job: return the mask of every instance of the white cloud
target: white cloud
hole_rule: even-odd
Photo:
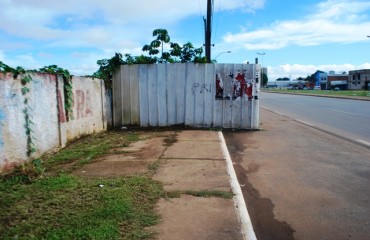
[[[240,9],[246,12],[253,12],[256,10],[264,8],[265,0],[225,0],[223,1],[219,1],[219,7],[222,10],[227,10]],[[214,6],[216,11],[218,6]]]
[[[21,48],[31,51],[41,43],[42,48],[37,51],[49,52],[48,49],[65,48],[92,48],[94,52],[99,52],[104,54],[95,54],[94,65],[97,59],[106,58],[117,52],[130,53],[134,55],[141,54],[141,49],[144,44],[151,40],[150,34],[154,28],[164,26],[168,27],[173,26],[183,18],[206,13],[206,1],[192,0],[188,1],[176,0],[159,0],[155,1],[141,0],[111,0],[103,2],[99,0],[65,0],[61,1],[39,0],[0,0],[0,31],[6,34],[8,39],[14,37],[18,40],[10,41],[1,40],[1,45],[8,51]],[[235,9],[252,12],[263,7],[265,0],[223,0],[215,2],[214,11],[223,11]],[[23,59],[27,56],[12,56],[12,61],[7,63],[15,63],[22,58],[22,66],[33,68],[37,67],[35,59],[39,60],[38,56],[45,59],[45,55],[34,53],[34,60],[30,54],[27,59]],[[58,58],[54,58],[55,63],[58,63]]]
[[[206,1],[200,2],[196,0],[189,1],[175,0],[159,0],[155,1],[139,0],[110,0],[103,3],[99,0],[67,0],[61,1],[39,0],[0,0],[0,28],[12,35],[28,38],[41,40],[60,39],[64,38],[71,39],[79,35],[88,35],[92,32],[86,28],[91,28],[91,24],[99,27],[101,31],[96,33],[110,36],[115,33],[126,33],[126,37],[138,35],[146,28],[153,29],[152,23],[158,25],[175,23],[185,17],[200,13],[200,10],[206,10]],[[222,10],[241,9],[247,11],[251,11],[263,7],[265,0],[224,0],[219,2],[220,3],[215,10]],[[67,30],[65,25],[69,25]],[[130,27],[134,24],[135,28]]]
[[[306,46],[318,45],[328,43],[347,43],[365,41],[364,34],[370,27],[370,22],[367,15],[370,9],[370,2],[353,1],[343,0],[329,0],[319,4],[311,9],[317,9],[316,13],[311,14],[302,18],[301,20],[281,21],[276,21],[269,26],[261,30],[234,34],[230,33],[224,36],[224,42],[231,44],[238,44],[249,50],[268,49],[278,49],[283,48],[289,45]]]

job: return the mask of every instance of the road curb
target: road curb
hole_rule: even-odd
[[[227,169],[230,179],[230,183],[234,197],[234,203],[241,222],[243,238],[246,240],[257,240],[252,224],[246,205],[240,185],[238,181],[237,177],[227,146],[223,135],[221,131],[219,131],[218,134],[221,144],[222,151],[227,164]]]
[[[355,100],[370,101],[370,99],[369,97],[357,96],[351,96],[333,95],[316,94],[304,93],[284,92],[272,91],[263,91],[261,92],[270,93],[280,94],[293,95],[310,96],[316,97],[333,98],[340,99]]]

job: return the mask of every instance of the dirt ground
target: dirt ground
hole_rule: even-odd
[[[232,239],[239,240],[243,239],[240,222],[232,198],[213,195],[213,192],[220,193],[225,193],[232,196],[226,165],[217,132],[213,131],[183,130],[156,133],[146,132],[147,136],[143,140],[133,143],[126,147],[112,150],[110,154],[101,158],[74,171],[75,175],[87,177],[102,177],[123,176],[139,174],[145,174],[162,183],[165,192],[178,194],[178,197],[164,198],[157,203],[156,210],[161,217],[161,221],[156,225],[151,227],[147,230],[155,233],[155,239],[168,240],[204,239],[217,240]],[[198,193],[202,196],[197,196],[186,192]],[[208,192],[212,193],[210,196],[202,195]]]
[[[157,161],[161,157],[168,146],[169,139],[173,139],[177,136],[175,131],[165,131],[167,132],[155,133],[146,132],[145,135],[141,136],[142,140],[132,143],[129,146],[115,149],[112,149],[111,154],[102,157],[90,164],[85,165],[81,168],[78,169],[73,173],[79,176],[92,177],[101,177],[124,176],[139,174],[143,174],[149,172],[149,166]]]

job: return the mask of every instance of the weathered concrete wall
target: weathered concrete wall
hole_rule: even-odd
[[[112,99],[112,89],[105,89],[105,104],[104,108],[105,110],[105,114],[104,116],[107,123],[107,128],[109,129],[113,127],[113,113],[112,104],[113,106]]]
[[[69,121],[65,121],[67,120],[64,108],[64,93],[63,88],[64,86],[63,81],[59,81],[58,88],[58,106],[60,119],[61,137],[61,145],[64,146],[69,141],[76,138],[105,130],[107,125],[107,121],[104,116],[105,108],[105,90],[103,82],[99,79],[73,77],[72,81],[73,97],[73,119]]]
[[[107,95],[102,80],[87,78],[73,77],[72,82],[73,100],[73,119],[67,121],[64,106],[64,83],[62,77],[58,77],[50,74],[30,74],[32,81],[25,86],[30,90],[25,94],[22,93],[21,75],[15,80],[11,74],[4,74],[0,73],[0,172],[10,169],[16,164],[37,157],[46,152],[59,147],[64,147],[68,141],[78,138],[82,136],[106,130],[108,123],[112,123],[111,104],[111,99]],[[26,133],[26,119],[25,108],[32,122],[30,126],[31,132],[28,136]],[[27,153],[29,137],[31,137],[35,151],[29,157]],[[27,103],[24,102],[27,97]]]

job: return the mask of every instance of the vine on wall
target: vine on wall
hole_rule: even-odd
[[[34,124],[31,119],[29,102],[29,98],[28,94],[30,90],[27,86],[32,80],[32,78],[28,75],[24,75],[21,79],[22,88],[21,89],[22,94],[24,98],[23,102],[25,107],[24,106],[23,112],[25,120],[25,126],[24,124],[25,131],[27,138],[27,156],[30,157],[36,150],[34,142],[35,138],[32,135],[33,132],[31,128]]]
[[[64,100],[65,100],[64,104],[67,121],[72,120],[73,120],[73,96],[72,81],[72,77],[69,72],[68,70],[61,68],[56,65],[49,65],[51,66],[46,66],[40,69],[39,71],[44,73],[48,73],[56,75],[62,75],[64,83]]]
[[[14,78],[18,78],[18,75],[23,74],[21,81],[22,86],[21,91],[22,95],[24,98],[24,107],[23,111],[25,122],[24,126],[27,137],[27,156],[31,157],[32,153],[36,152],[35,144],[34,141],[35,139],[32,135],[33,132],[32,127],[34,124],[31,118],[29,102],[29,94],[30,90],[28,85],[32,80],[31,76],[26,73],[47,73],[57,75],[62,75],[64,83],[64,94],[65,104],[64,104],[67,120],[73,120],[73,96],[72,81],[72,77],[68,71],[55,65],[46,66],[37,70],[30,70],[26,71],[24,68],[20,67],[13,68],[0,61],[0,72],[12,73]]]

